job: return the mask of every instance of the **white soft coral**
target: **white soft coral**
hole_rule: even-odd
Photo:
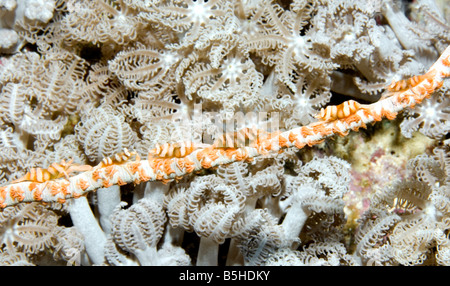
[[[2,39],[0,42],[0,49],[9,49],[16,45],[19,39],[19,37],[17,33],[13,30],[7,29],[0,29],[0,39]]]
[[[418,131],[431,138],[439,138],[450,132],[450,99],[445,95],[448,90],[448,87],[443,89],[443,92],[433,95],[421,104],[416,106],[412,111],[408,111],[409,116],[404,119],[400,126],[403,135],[408,138],[411,138],[413,132]]]
[[[222,0],[204,1],[181,1],[173,0],[171,1],[167,1],[166,5],[162,5],[158,7],[154,16],[161,18],[161,23],[166,26],[180,33],[181,37],[181,45],[186,46],[193,44],[200,36],[206,27],[208,27],[208,31],[214,24],[212,20],[216,19],[231,11],[231,2]]]
[[[291,11],[286,11],[279,5],[268,2],[265,7],[264,12],[259,19],[256,19],[259,26],[258,33],[245,36],[245,42],[246,48],[260,56],[263,63],[270,65],[274,65],[278,78],[285,84],[294,91],[296,91],[295,78],[298,73],[298,69],[304,69],[309,71],[316,70],[327,70],[335,66],[331,62],[328,55],[319,49],[313,49],[311,40],[314,36],[309,33],[307,21],[313,13],[314,8],[305,4],[303,9],[298,9],[298,14]]]
[[[0,8],[4,8],[9,11],[13,10],[16,6],[17,4],[15,0],[0,0]]]
[[[216,68],[212,67],[210,63],[198,63],[191,69],[187,72],[184,81],[187,95],[191,96],[196,93],[200,97],[208,101],[215,102],[221,102],[226,110],[232,110],[241,105],[245,107],[252,107],[258,100],[258,92],[262,86],[263,80],[262,74],[257,71],[253,62],[244,55],[237,53],[226,58],[222,61],[221,65]]]
[[[53,17],[54,7],[55,9],[55,1],[53,0],[25,0],[24,3],[24,16],[31,20],[37,20],[46,23]]]

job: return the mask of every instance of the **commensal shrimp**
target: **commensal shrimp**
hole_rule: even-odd
[[[199,144],[189,141],[184,142],[168,143],[161,144],[163,145],[156,144],[154,148],[149,150],[149,158],[181,158],[186,156],[190,154],[199,148],[203,148],[209,146],[205,144]]]
[[[46,182],[50,180],[56,179],[64,177],[69,180],[68,174],[75,171],[80,172],[88,171],[92,169],[92,166],[86,165],[72,165],[73,159],[65,163],[65,160],[62,160],[61,163],[52,163],[47,169],[37,168],[33,168],[22,177],[16,180],[12,181],[12,183],[16,183],[25,181],[29,181],[41,183]]]
[[[362,105],[355,101],[351,100],[350,100],[336,106],[334,105],[328,106],[324,109],[323,107],[321,110],[315,117],[316,118],[327,122],[345,118],[351,115],[356,113],[361,107]]]
[[[411,88],[416,86],[429,77],[429,74],[424,74],[426,75],[422,75],[414,76],[405,80],[402,80],[391,83],[387,88],[388,90],[392,92],[403,91]]]
[[[139,161],[140,159],[139,155],[135,151],[129,152],[127,148],[124,148],[124,151],[114,155],[114,156],[104,158],[101,163],[101,167],[104,167],[109,166],[115,164],[121,164],[129,160],[132,156],[136,156],[136,160]]]

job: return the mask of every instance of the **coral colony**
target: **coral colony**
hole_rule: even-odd
[[[0,265],[418,265],[450,265],[450,161],[449,157],[450,101],[450,8],[447,1],[257,0],[116,0],[0,0],[0,165]],[[185,272],[187,281],[194,273]]]

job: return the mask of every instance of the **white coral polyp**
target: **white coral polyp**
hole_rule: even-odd
[[[290,49],[292,46],[294,55],[295,56],[299,57],[304,55],[307,47],[306,46],[306,42],[303,36],[296,36],[294,37],[293,37],[288,46]]]
[[[447,133],[450,129],[450,125],[449,121],[450,115],[450,111],[449,104],[450,100],[443,95],[435,94],[428,100],[417,106],[414,110],[410,111],[413,115],[404,119],[400,126],[403,134],[405,137],[410,138],[413,132],[418,130],[425,135],[431,138],[438,138]]]
[[[435,120],[437,118],[436,107],[430,105],[426,103],[419,109],[421,109],[423,113],[425,118],[429,120]]]
[[[46,23],[53,17],[53,13],[55,6],[55,1],[53,0],[28,0],[25,4],[25,9],[24,13],[26,17],[27,18],[31,20],[37,20]]]
[[[17,1],[11,0],[0,0],[0,6],[1,8],[5,8],[7,11],[11,11],[16,8],[17,3],[15,2]]]
[[[192,19],[192,22],[197,23],[204,24],[211,15],[211,13],[205,8],[203,4],[200,3],[200,1],[198,2],[194,2],[192,6],[189,7],[190,12],[189,14],[189,18]]]
[[[11,48],[15,45],[16,45],[19,39],[19,37],[15,31],[14,30],[6,29],[0,29],[0,49],[7,49]]]
[[[223,66],[223,76],[228,79],[234,80],[235,81],[239,79],[243,74],[246,67],[239,59],[233,58],[234,59],[226,60]]]
[[[357,36],[355,32],[351,30],[350,30],[346,32],[345,31],[343,40],[347,42],[354,42],[357,38]]]
[[[161,60],[164,64],[165,67],[169,68],[173,66],[179,59],[179,57],[174,53],[164,53],[162,56],[162,60]]]
[[[299,107],[304,108],[308,106],[309,106],[309,102],[307,98],[303,97],[301,97],[297,99],[296,102]]]

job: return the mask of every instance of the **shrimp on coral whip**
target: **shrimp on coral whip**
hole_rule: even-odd
[[[69,173],[74,172],[82,172],[91,170],[93,166],[85,165],[72,165],[73,159],[69,161],[62,160],[61,163],[52,163],[47,169],[37,168],[33,168],[22,177],[11,182],[16,183],[26,181],[39,182],[37,183],[47,182],[47,181],[64,177],[69,180]]]
[[[387,89],[392,92],[403,91],[404,91],[411,88],[416,86],[429,77],[428,73],[424,75],[422,75],[414,76],[405,80],[395,81],[388,86]]]
[[[355,101],[351,100],[347,101],[345,101],[345,102],[336,106],[334,105],[327,106],[325,109],[323,107],[321,110],[315,117],[318,119],[328,122],[347,117],[357,112],[362,106],[362,105]]]
[[[100,167],[104,167],[109,166],[115,164],[122,164],[128,161],[129,161],[132,156],[135,156],[136,161],[140,161],[140,157],[138,153],[134,151],[129,152],[127,148],[124,148],[123,152],[118,153],[113,156],[109,157],[105,157],[100,163]]]
[[[186,156],[190,154],[196,150],[200,148],[204,148],[209,147],[209,145],[196,143],[189,141],[185,141],[187,142],[165,143],[161,145],[157,144],[156,143],[155,148],[149,150],[149,158],[181,158]]]

